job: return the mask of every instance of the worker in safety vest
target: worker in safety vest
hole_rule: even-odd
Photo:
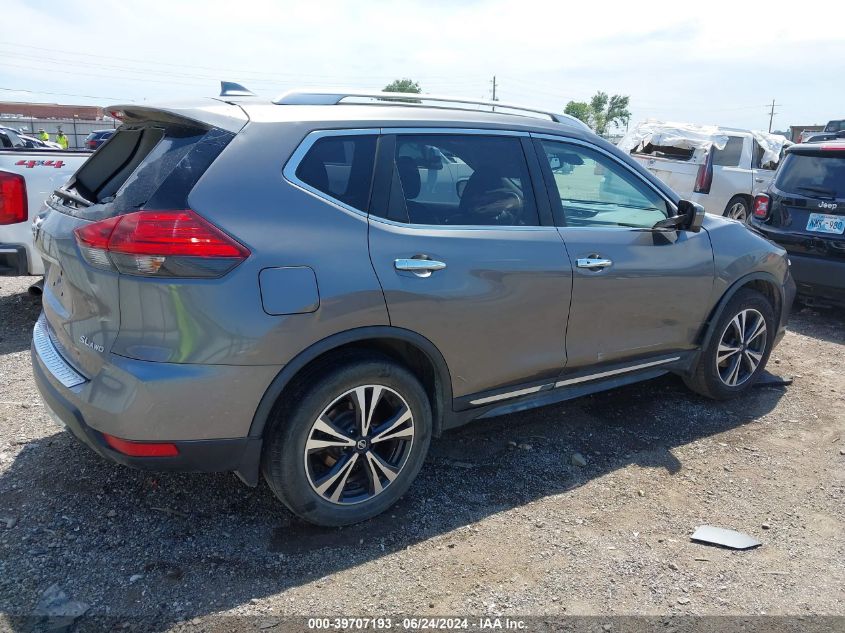
[[[47,132],[42,128],[39,128],[37,136],[38,139],[42,141],[49,141],[49,136]]]
[[[63,131],[59,129],[56,136],[56,142],[60,145],[62,149],[67,150],[69,143],[68,138]]]

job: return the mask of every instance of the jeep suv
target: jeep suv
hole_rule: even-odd
[[[379,514],[406,492],[423,464],[431,438],[466,422],[560,401],[673,372],[699,393],[718,399],[741,395],[756,382],[784,328],[794,289],[784,251],[731,219],[705,216],[702,207],[683,200],[632,159],[569,117],[494,103],[495,111],[479,111],[476,103],[419,95],[312,92],[291,92],[272,102],[248,96],[222,98],[192,105],[114,107],[124,124],[47,202],[51,208],[35,237],[46,266],[42,314],[34,328],[32,351],[35,377],[49,412],[96,452],[119,463],[147,469],[236,472],[246,484],[257,485],[260,474],[294,514],[320,525],[348,525]]]
[[[845,141],[824,141],[819,143],[806,143],[790,147],[773,183],[755,199],[751,228],[788,250],[799,296],[804,303],[845,306]]]

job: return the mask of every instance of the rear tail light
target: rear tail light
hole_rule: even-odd
[[[713,149],[711,148],[708,152],[704,163],[699,166],[694,187],[694,192],[698,193],[709,194],[711,187],[713,175]]]
[[[104,433],[103,436],[109,447],[124,455],[136,457],[171,457],[178,456],[179,452],[177,447],[174,443],[158,442],[139,442],[126,440]]]
[[[218,277],[228,272],[249,256],[249,250],[191,210],[170,211],[140,211],[89,224],[74,231],[81,253],[88,263],[99,268],[114,270],[127,274],[162,277]]]
[[[26,221],[28,216],[28,206],[26,186],[24,178],[18,174],[14,174],[0,171],[0,225],[14,224]]]
[[[770,196],[766,194],[760,194],[755,197],[753,205],[753,216],[757,219],[764,220],[768,218],[770,212],[771,200]]]

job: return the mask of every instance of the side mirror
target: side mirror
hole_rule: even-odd
[[[684,229],[693,232],[700,232],[705,216],[705,210],[702,205],[686,200],[679,200],[678,209],[679,215],[684,215],[687,221]]]
[[[705,209],[700,205],[687,200],[681,199],[678,204],[678,214],[660,221],[654,225],[653,229],[685,230],[693,232],[700,232],[705,215]]]

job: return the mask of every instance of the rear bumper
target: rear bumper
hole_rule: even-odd
[[[106,459],[131,467],[144,470],[161,471],[214,472],[220,471],[255,472],[260,457],[261,438],[244,438],[213,440],[183,441],[173,442],[180,453],[175,457],[135,457],[122,454],[107,445],[103,434],[89,426],[78,408],[53,385],[48,378],[43,365],[37,361],[37,355],[33,349],[33,362],[35,381],[44,402],[59,421],[78,439]]]
[[[35,328],[31,352],[35,382],[46,404],[55,415],[75,436],[101,455],[115,462],[142,469],[206,472],[235,471],[248,483],[255,483],[261,448],[261,437],[249,437],[249,429],[255,409],[263,392],[260,386],[266,373],[268,385],[279,368],[181,365],[135,361],[112,356],[95,377],[85,377],[66,361],[51,338],[43,315]],[[118,452],[107,444],[104,434],[135,442],[164,442],[176,445],[179,454],[171,457],[135,457]]]
[[[796,281],[798,294],[807,297],[811,297],[839,305],[845,305],[845,261],[842,261],[790,254],[792,274]]]
[[[21,276],[29,274],[29,266],[26,247],[22,245],[0,243],[0,276]]]

